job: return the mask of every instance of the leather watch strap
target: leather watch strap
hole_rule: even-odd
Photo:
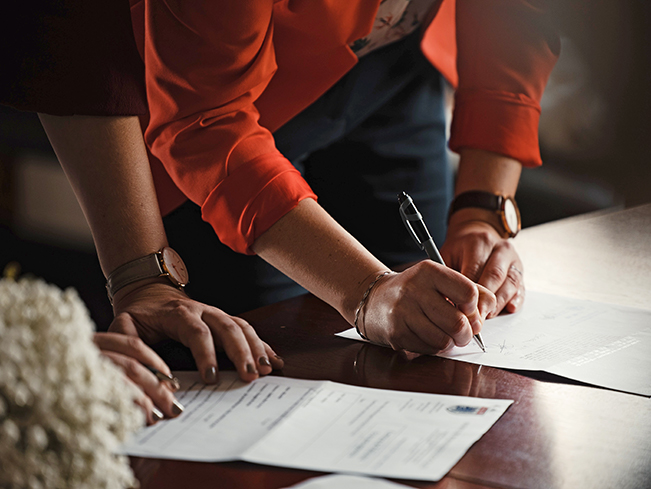
[[[448,222],[450,222],[451,216],[458,211],[465,208],[478,208],[487,210],[495,214],[498,218],[497,223],[491,223],[495,228],[501,234],[506,238],[511,238],[515,237],[521,228],[520,212],[514,199],[506,196],[483,191],[467,191],[456,196],[451,205],[448,215]]]
[[[448,221],[455,212],[461,209],[471,207],[476,207],[496,211],[501,208],[503,196],[482,191],[469,191],[458,195],[451,204],[448,216]]]
[[[156,277],[160,276],[165,273],[162,269],[160,263],[157,252],[138,259],[134,260],[122,265],[113,271],[108,277],[106,286],[109,297],[112,300],[116,292],[125,286],[131,283],[142,279]]]

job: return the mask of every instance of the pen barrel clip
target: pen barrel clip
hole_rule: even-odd
[[[423,217],[415,207],[410,197],[400,205],[399,210],[404,224],[409,233],[419,246],[421,250],[426,250],[425,243],[432,240],[432,238],[423,221]],[[406,212],[405,208],[409,208],[410,212]]]

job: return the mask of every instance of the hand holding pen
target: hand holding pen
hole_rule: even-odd
[[[407,229],[419,247],[426,252],[428,257],[433,261],[445,267],[444,261],[439,252],[426,226],[422,216],[419,212],[410,196],[404,192],[398,196],[400,207],[399,209],[401,217]],[[478,310],[470,312],[473,316],[469,318],[474,333],[473,338],[484,353],[486,351],[484,343],[478,328],[476,315],[480,314]],[[494,295],[479,285],[483,290],[478,290],[479,293]]]
[[[496,302],[493,294],[458,272],[432,260],[424,260],[399,273],[388,272],[379,268],[360,285],[362,301],[357,305],[354,323],[360,335],[375,343],[387,345],[394,349],[426,354],[435,354],[454,346],[465,346],[473,340],[473,335],[481,330],[483,313],[494,309]]]

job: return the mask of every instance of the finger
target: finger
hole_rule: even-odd
[[[127,377],[134,383],[141,388],[144,393],[164,415],[171,418],[177,416],[182,413],[183,407],[168,388],[162,383],[148,370],[137,360],[122,354],[111,351],[103,351],[104,355],[111,359],[111,361],[122,369]]]
[[[248,382],[252,381],[259,377],[259,373],[257,368],[253,353],[241,326],[230,316],[218,310],[212,310],[202,313],[202,320],[208,325],[215,339],[219,341],[225,352],[236,368],[241,379]]]
[[[268,375],[273,369],[271,362],[266,349],[265,344],[259,337],[252,326],[248,322],[241,318],[237,317],[231,317],[240,327],[249,345],[257,370],[260,375]]]
[[[156,408],[150,398],[145,395],[141,388],[127,377],[125,375],[123,380],[134,387],[136,394],[133,402],[140,407],[144,414],[147,425],[151,425],[165,418],[163,414],[158,408]]]
[[[509,266],[506,273],[505,278],[501,285],[495,294],[496,298],[496,303],[495,307],[491,313],[489,313],[488,318],[494,317],[501,313],[507,303],[514,299],[519,290],[523,287],[522,277],[519,271],[513,266]]]
[[[478,292],[475,283],[467,277],[456,271],[444,265],[439,264],[429,260],[425,260],[403,273],[411,275],[406,277],[409,282],[410,293],[417,292],[423,289],[435,290],[458,306],[468,304],[471,308],[476,308],[478,296]]]
[[[94,338],[95,344],[102,350],[108,350],[134,358],[146,366],[154,369],[168,376],[173,378],[171,371],[165,362],[147,345],[138,337],[115,333],[95,333]],[[171,381],[164,383],[174,391],[179,389],[178,381]]]
[[[400,342],[401,348],[408,351],[432,355],[451,348],[455,345],[454,339],[448,335],[439,327],[432,327],[431,321],[423,315],[419,318],[411,318],[407,326],[409,334],[405,334],[401,335]]]
[[[471,327],[467,331],[463,331],[462,324],[466,324],[455,313],[454,317],[448,308],[443,308],[438,300],[423,301],[419,303],[430,304],[430,307],[423,308],[428,314],[431,320],[440,326],[448,326],[444,331],[452,337],[458,346],[467,344],[466,337],[471,331],[480,332],[484,320],[478,310],[479,291],[477,285],[460,273],[446,267],[432,263],[437,266],[436,273],[430,273],[430,284],[442,295],[450,300],[466,316]],[[431,306],[448,311],[448,315],[442,325],[435,321],[436,316],[432,316]]]
[[[424,341],[432,345],[437,345],[441,350],[450,346],[447,340],[445,345],[439,347],[440,343],[434,343],[438,336],[435,330],[439,330],[457,346],[466,346],[471,340],[476,328],[478,327],[477,332],[481,330],[481,318],[476,308],[469,314],[463,313],[460,309],[441,297],[433,297],[422,310],[427,318],[436,328],[419,329],[416,331],[420,338]]]
[[[473,240],[472,244],[468,243],[462,247],[459,259],[459,272],[474,282],[478,282],[481,275],[484,269],[485,264],[490,257],[493,245],[490,239],[487,237],[484,239]]]
[[[521,307],[524,301],[525,295],[525,290],[524,285],[521,285],[514,297],[506,304],[505,308],[508,313],[513,313],[518,311]]]
[[[385,341],[395,350],[399,351],[403,350],[433,355],[447,348],[453,344],[453,340],[440,329],[433,326],[430,320],[422,312],[418,315],[414,315],[408,319],[409,323],[403,323],[396,326]]]
[[[507,278],[509,267],[515,263],[517,259],[517,254],[512,244],[505,240],[493,248],[483,268],[481,275],[477,281],[479,283],[495,293],[498,291]]]
[[[180,320],[182,324],[178,330],[178,338],[180,342],[190,349],[203,380],[207,384],[215,384],[218,380],[218,369],[213,334],[210,327],[199,315],[189,313],[181,316]]]
[[[278,355],[267,343],[264,343],[265,347],[265,350],[274,370],[281,370],[284,366],[284,362],[283,358]]]

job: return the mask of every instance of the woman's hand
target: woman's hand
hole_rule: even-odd
[[[446,240],[441,249],[442,256],[448,265],[472,280],[485,287],[495,294],[497,300],[495,308],[488,313],[488,318],[494,317],[504,310],[510,313],[517,311],[523,303],[525,292],[523,277],[523,265],[514,247],[510,241],[501,237],[494,227],[489,223],[478,220],[455,221],[453,216],[448,231]]]
[[[393,349],[432,354],[437,353],[454,345],[465,346],[471,341],[474,334],[478,333],[487,314],[495,308],[495,297],[490,291],[478,285],[454,270],[429,260],[425,260],[398,274],[388,275],[382,278],[373,288],[368,297],[358,324],[361,330],[371,341],[390,345]]]
[[[161,382],[147,367],[151,367],[167,375],[171,375],[169,368],[159,356],[138,337],[114,333],[95,333],[94,341],[101,353],[123,370],[128,381],[134,383],[140,394],[135,402],[142,408],[146,416],[147,424],[150,425],[166,417],[171,418],[175,417],[182,413],[183,407],[177,400],[172,392],[179,388],[167,382]]]
[[[215,347],[223,349],[235,366],[242,381],[252,381],[262,375],[267,375],[274,369],[282,369],[283,362],[268,345],[259,338],[251,325],[243,319],[231,316],[216,308],[190,299],[185,293],[173,287],[163,279],[145,280],[119,290],[114,299],[114,307],[115,317],[108,331],[141,337],[146,344],[153,344],[169,337],[187,346],[191,351],[204,382],[212,384],[216,382],[218,375]]]

